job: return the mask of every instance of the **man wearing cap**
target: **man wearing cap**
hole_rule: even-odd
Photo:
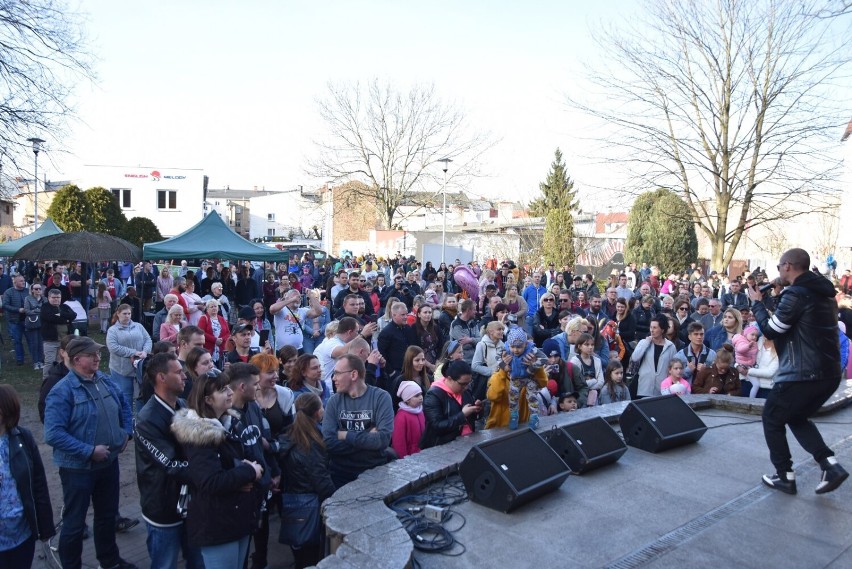
[[[558,272],[555,268],[555,264],[551,262],[548,266],[548,270],[545,272],[546,286],[549,290],[552,285],[556,283],[556,276]]]
[[[132,422],[130,402],[126,401],[120,390],[99,368],[102,346],[88,337],[77,337],[69,343],[66,350],[70,371],[47,395],[45,407],[45,442],[53,448],[53,459],[58,468],[63,489],[64,507],[63,521],[58,546],[59,557],[63,568],[81,568],[82,543],[85,520],[90,501],[94,509],[94,522],[93,527],[96,556],[103,569],[130,569],[136,566],[121,559],[115,537],[119,497],[119,478],[118,455],[124,451],[132,434]]]
[[[251,347],[252,339],[254,335],[254,326],[250,323],[238,323],[235,327],[231,337],[234,339],[234,350],[229,351],[225,357],[225,362],[230,364],[242,362],[247,364],[251,357],[261,351],[259,347]]]
[[[572,298],[572,302],[578,302],[578,294],[582,291],[585,295],[585,288],[583,285],[581,276],[578,275],[573,277],[573,281],[572,284],[568,290]]]

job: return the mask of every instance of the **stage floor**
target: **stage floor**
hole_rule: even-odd
[[[760,475],[772,472],[759,417],[709,409],[698,412],[709,428],[700,442],[654,455],[631,447],[617,463],[577,476],[570,476],[561,488],[506,515],[469,501],[451,508],[466,519],[464,526],[453,534],[458,543],[449,553],[463,553],[453,556],[415,551],[416,563],[425,568],[537,567],[542,568],[652,567],[657,568],[852,568],[852,479],[832,493],[820,496],[813,493],[821,475],[818,467],[788,433],[797,473],[798,495],[791,496],[763,487]],[[852,407],[821,416],[816,420],[824,437],[847,470],[852,470]],[[463,523],[457,515],[445,523],[450,531]]]

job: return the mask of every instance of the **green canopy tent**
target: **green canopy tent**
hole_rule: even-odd
[[[19,249],[31,242],[46,236],[61,234],[64,232],[48,217],[35,231],[30,234],[23,237],[0,244],[0,257],[10,257],[16,254]]]
[[[182,233],[164,241],[145,244],[143,248],[143,259],[217,259],[271,261],[283,261],[287,259],[287,253],[276,249],[255,244],[241,237],[228,227],[218,214],[212,212],[195,225]]]

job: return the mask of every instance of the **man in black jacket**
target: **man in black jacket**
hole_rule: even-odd
[[[190,482],[186,473],[187,463],[170,429],[171,423],[176,411],[186,407],[185,401],[179,398],[183,391],[186,377],[181,364],[175,355],[168,353],[160,353],[151,357],[146,378],[153,386],[154,394],[138,413],[134,431],[137,481],[143,518],[146,523],[148,535],[147,547],[152,567],[170,567],[176,569],[178,565],[178,554],[186,540],[184,523],[176,508],[180,492],[181,485]],[[199,548],[185,547],[183,553],[187,568],[200,568],[204,566]]]
[[[837,389],[841,380],[840,353],[838,333],[838,309],[833,285],[825,277],[809,272],[810,257],[803,249],[790,249],[782,255],[778,267],[780,284],[788,287],[781,293],[775,313],[771,317],[762,301],[763,297],[755,285],[747,290],[754,303],[753,308],[758,325],[768,339],[774,340],[780,366],[774,380],[774,385],[765,403],[763,414],[764,433],[776,474],[763,476],[763,484],[791,495],[797,491],[791,456],[786,436],[787,424],[803,448],[812,455],[823,471],[816,494],[834,491],[849,475],[837,461],[832,450],[826,445],[818,429],[809,419]]]
[[[374,314],[372,303],[370,296],[367,292],[361,289],[362,282],[366,282],[356,270],[349,275],[349,288],[344,289],[339,292],[334,299],[333,306],[333,314],[339,311],[343,308],[344,302],[348,295],[357,295],[364,299],[365,303],[365,314],[369,316]]]
[[[68,305],[61,303],[61,291],[52,288],[47,295],[48,302],[42,304],[41,313],[41,330],[43,342],[44,364],[42,370],[43,380],[47,377],[49,371],[57,356],[60,336],[57,326],[62,325],[67,326],[76,319],[76,313]]]

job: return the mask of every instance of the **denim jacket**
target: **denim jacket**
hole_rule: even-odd
[[[79,376],[72,370],[52,388],[46,400],[44,428],[45,442],[53,448],[54,463],[59,467],[78,469],[89,469],[93,466],[90,459],[93,452],[99,414],[97,404],[83,385]],[[132,417],[130,405],[116,385],[103,372],[96,372],[97,381],[109,391],[121,405],[121,415],[119,419],[119,427],[127,433],[128,437],[132,435]]]
[[[315,321],[319,322],[319,341],[321,341],[324,337],[326,327],[330,320],[329,311],[327,307],[323,307],[321,315],[313,318],[306,317],[303,321],[302,326],[303,332],[306,337],[311,337],[313,334],[313,325]]]

